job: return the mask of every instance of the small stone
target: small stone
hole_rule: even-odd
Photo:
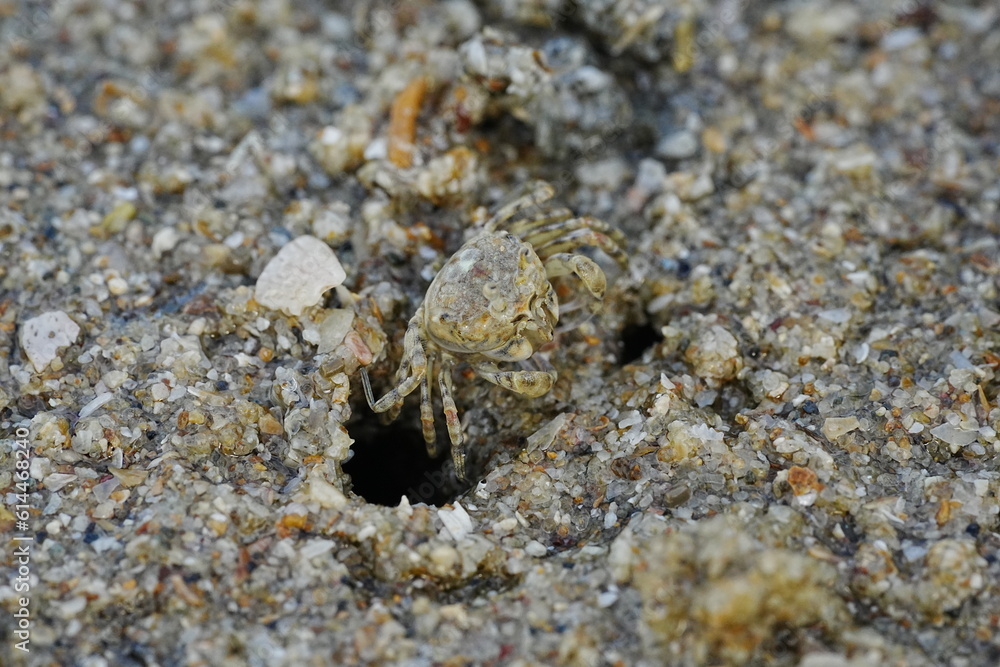
[[[799,664],[799,667],[853,667],[856,663],[847,657],[836,653],[828,652],[819,652],[806,655]]]
[[[438,516],[441,520],[446,530],[454,540],[460,541],[466,537],[473,529],[473,525],[470,517],[460,503],[456,502],[453,510],[445,509],[438,510]]]
[[[310,146],[310,151],[327,173],[334,176],[338,175],[357,166],[365,156],[366,148],[371,140],[372,132],[372,121],[369,111],[357,104],[345,108],[337,120],[337,124],[323,128]]]
[[[851,311],[846,308],[839,308],[835,309],[825,310],[818,313],[818,317],[831,322],[841,324],[850,321],[851,315]]]
[[[46,489],[54,493],[60,490],[70,483],[75,481],[79,478],[76,474],[68,473],[53,473],[44,478],[43,482]]]
[[[117,370],[111,370],[104,374],[101,379],[110,391],[118,388],[129,378],[128,374],[123,371]]]
[[[200,256],[201,262],[204,266],[214,268],[223,268],[230,264],[230,260],[232,255],[232,249],[223,243],[210,243],[202,247]]]
[[[80,331],[80,327],[63,311],[51,311],[26,321],[23,325],[20,332],[20,341],[22,348],[37,372],[42,372],[52,361],[58,357],[58,350],[74,343]]]
[[[17,114],[22,122],[26,121],[44,108],[45,98],[45,88],[42,80],[38,73],[29,65],[25,63],[14,62],[0,76],[0,108]]]
[[[849,3],[828,4],[823,2],[812,2],[797,6],[787,20],[786,27],[789,34],[803,44],[823,44],[848,35],[855,30],[860,20],[860,11]]]
[[[308,484],[308,489],[309,499],[319,504],[321,507],[329,509],[340,509],[346,506],[349,502],[347,496],[333,485],[324,479],[318,469],[314,469],[309,473]]]
[[[725,381],[733,379],[743,366],[736,338],[720,325],[715,325],[702,333],[685,351],[685,358],[693,367],[695,373],[704,378],[720,381]]]
[[[112,235],[121,233],[129,222],[136,216],[137,212],[135,205],[130,202],[124,201],[117,203],[103,219],[101,223],[98,227],[91,230],[92,234],[100,238],[106,238]]]
[[[181,238],[180,233],[173,227],[165,227],[157,232],[153,237],[151,244],[151,249],[155,257],[159,258],[176,247]]]
[[[448,545],[440,545],[433,548],[428,555],[432,572],[439,576],[444,576],[452,573],[455,567],[460,562],[460,555],[456,549]]]
[[[682,159],[691,157],[697,153],[699,146],[698,138],[692,133],[686,130],[683,130],[666,136],[662,138],[656,147],[656,154],[662,158],[671,159]]]
[[[614,587],[613,589],[600,593],[597,598],[597,604],[599,608],[607,608],[613,605],[619,599],[619,591]]]
[[[110,392],[103,392],[89,402],[80,409],[79,418],[84,418],[94,413],[113,398],[113,394]]]
[[[113,477],[92,487],[92,493],[95,499],[99,503],[103,503],[111,498],[111,494],[119,487],[119,481]]]
[[[536,558],[544,557],[547,553],[546,547],[536,540],[530,540],[525,546],[525,552],[529,555]]]
[[[327,243],[336,244],[342,243],[350,238],[353,229],[353,225],[350,215],[350,208],[345,202],[337,201],[317,213],[312,222],[312,234]]]
[[[92,512],[91,517],[94,519],[110,519],[114,514],[115,502],[111,500],[106,500],[106,501],[99,503]]]
[[[710,151],[717,154],[723,154],[727,149],[727,145],[725,137],[720,129],[713,127],[708,127],[702,132],[701,139],[703,145]]]
[[[793,466],[787,472],[786,481],[790,486],[797,502],[801,505],[807,507],[813,504],[824,486],[818,479],[817,474],[809,468],[797,466]]]
[[[882,49],[888,52],[899,51],[919,42],[924,38],[923,33],[920,28],[913,26],[908,26],[887,32],[881,41],[880,45]]]
[[[985,574],[987,566],[986,560],[979,555],[974,541],[967,539],[944,539],[930,546],[924,561],[926,572],[916,592],[917,601],[923,611],[934,621],[939,621],[945,612],[957,608],[984,588],[986,584]]]
[[[107,285],[109,292],[113,295],[120,296],[126,293],[129,287],[128,282],[122,278],[119,277],[115,277],[108,280]]]
[[[258,421],[258,425],[260,432],[269,435],[281,435],[283,432],[283,428],[281,423],[269,413],[264,413]]]
[[[298,316],[308,307],[318,304],[326,291],[343,283],[346,273],[331,248],[315,237],[306,235],[298,238],[285,245],[265,267],[256,284],[255,299],[263,306],[284,312],[289,315]]]
[[[650,417],[663,417],[669,413],[671,404],[671,395],[668,393],[664,393],[657,396],[649,412]]]
[[[220,513],[217,512],[212,514],[206,522],[207,527],[218,537],[220,537],[225,534],[228,529],[229,523],[228,517]]]
[[[134,487],[142,483],[148,475],[148,471],[135,469],[109,468],[109,472],[117,478],[118,482],[123,486],[127,488]]]
[[[850,417],[832,417],[826,419],[822,428],[823,433],[828,439],[835,440],[861,427],[861,425],[857,417],[852,416]]]
[[[170,391],[168,387],[161,383],[155,383],[150,388],[150,394],[155,401],[165,401],[169,396]]]
[[[559,433],[574,416],[570,413],[562,413],[548,422],[527,438],[526,449],[529,453],[540,448],[544,450],[548,449]]]
[[[858,145],[838,152],[832,159],[832,168],[838,173],[855,178],[866,178],[871,174],[876,162],[876,155],[868,146]]]
[[[307,560],[319,556],[323,555],[329,552],[338,544],[332,540],[322,539],[312,539],[299,549],[299,553],[301,557]]]
[[[316,351],[321,354],[329,353],[341,344],[353,325],[354,313],[350,309],[338,308],[329,311],[319,328],[320,339]]]
[[[344,339],[344,344],[358,360],[360,364],[365,366],[371,363],[374,357],[370,349],[357,332],[352,330],[348,332]]]
[[[85,596],[79,595],[60,602],[54,605],[56,613],[65,619],[71,619],[77,616],[86,608],[87,600]]]
[[[970,445],[978,439],[979,435],[978,431],[961,429],[948,423],[944,423],[930,430],[931,435],[956,448]]]
[[[608,555],[608,565],[616,583],[625,584],[631,580],[634,565],[637,556],[637,552],[635,536],[632,530],[625,528],[612,543]]]

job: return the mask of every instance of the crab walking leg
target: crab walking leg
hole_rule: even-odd
[[[575,217],[571,210],[564,208],[557,208],[538,215],[505,222],[503,226],[509,232],[521,238],[527,242],[529,236],[537,230],[552,228],[563,228],[568,224],[580,219]],[[582,225],[577,225],[572,228],[578,228]]]
[[[587,226],[560,234],[549,240],[535,243],[534,238],[530,241],[534,247],[537,254],[542,260],[557,253],[573,250],[583,246],[595,246],[612,258],[623,268],[628,266],[628,258],[621,246],[606,234],[594,230]]]
[[[473,363],[473,368],[478,375],[490,382],[516,393],[533,398],[543,395],[550,390],[556,379],[556,373],[548,371],[521,370],[517,371],[501,371],[495,364],[489,363]]]
[[[540,205],[554,196],[554,189],[549,183],[538,181],[529,186],[529,191],[524,195],[498,209],[491,217],[486,224],[486,229],[492,231],[515,216],[528,209]]]
[[[419,326],[422,316],[422,307],[409,322],[404,339],[404,351],[399,373],[397,385],[377,401],[373,401],[370,384],[367,380],[367,374],[363,375],[365,388],[366,398],[371,409],[376,412],[385,412],[401,405],[405,397],[414,391],[420,383],[427,370],[427,361],[422,342],[420,338]]]
[[[452,362],[448,360],[442,362],[438,374],[439,385],[442,399],[442,404],[451,443],[452,457],[456,475],[461,480],[466,480],[465,457],[462,428],[454,398],[452,375]]]
[[[539,246],[578,230],[588,229],[608,237],[613,243],[621,248],[626,245],[626,240],[622,232],[603,221],[595,218],[585,217],[575,217],[567,210],[560,210],[560,217],[551,215],[536,221],[520,221],[512,225],[510,231],[526,242],[534,246]]]
[[[430,382],[433,375],[433,356],[428,356],[425,371],[420,382],[421,393],[420,398],[420,410],[422,430],[427,452],[429,457],[436,458],[438,451],[434,422],[431,387]]]
[[[535,216],[505,221],[501,226],[512,234],[527,241],[527,237],[534,229],[553,227],[560,228],[574,218],[572,211],[565,208],[558,208]]]

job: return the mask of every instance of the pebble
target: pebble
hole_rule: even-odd
[[[139,469],[125,468],[112,468],[108,471],[116,477],[119,483],[126,488],[134,487],[142,483],[148,477],[148,471]]]
[[[819,312],[817,317],[834,323],[841,324],[850,321],[851,313],[849,309],[845,308],[838,308]]]
[[[80,418],[84,418],[92,414],[112,399],[115,396],[110,392],[103,392],[89,402],[80,410],[79,415]]]
[[[109,291],[112,295],[119,296],[125,294],[128,290],[129,286],[127,281],[120,277],[115,277],[108,280],[107,285]]]
[[[838,38],[845,37],[855,30],[860,20],[860,11],[849,3],[836,3],[831,5],[824,2],[810,2],[795,6],[786,23],[786,29],[795,39],[806,45],[824,44]]]
[[[606,608],[611,606],[619,599],[619,592],[616,587],[600,593],[597,598],[597,604],[599,608]]]
[[[965,430],[948,423],[944,423],[930,430],[931,435],[952,446],[956,452],[957,449],[971,444],[977,440],[979,436],[978,431],[972,430]]]
[[[454,502],[454,509],[443,509],[438,510],[438,516],[447,531],[455,541],[462,541],[473,529],[473,525],[470,517],[460,503]]]
[[[110,370],[102,376],[101,380],[109,390],[113,390],[123,385],[129,378],[128,374],[123,371],[117,370]]]
[[[265,267],[256,284],[255,299],[263,306],[284,312],[289,315],[298,316],[308,307],[318,304],[326,291],[343,283],[346,277],[346,273],[333,251],[327,244],[312,236],[304,235],[285,245]]]
[[[92,518],[97,519],[108,519],[113,516],[116,503],[110,500],[106,500],[106,501],[99,503],[93,510],[91,514]]]
[[[336,545],[336,541],[325,539],[312,539],[299,549],[299,554],[306,560],[329,553]]]
[[[22,325],[20,333],[20,344],[36,371],[40,373],[54,360],[58,358],[59,349],[75,343],[81,329],[64,311],[50,311],[28,320]]]
[[[316,351],[321,354],[330,352],[342,343],[345,337],[351,329],[354,319],[354,312],[348,309],[340,308],[329,310],[319,328],[319,342]]]
[[[719,381],[725,381],[733,379],[743,366],[743,362],[739,352],[738,342],[734,336],[720,325],[714,325],[702,332],[698,337],[685,351],[685,358],[693,367],[694,372],[703,378]]]
[[[433,571],[440,576],[444,576],[452,572],[461,559],[459,552],[454,547],[447,545],[438,545],[431,549],[428,555]]]
[[[691,157],[697,153],[699,146],[698,138],[691,132],[686,130],[682,130],[663,137],[656,147],[656,154],[662,158],[679,160]]]
[[[349,501],[345,494],[339,489],[324,479],[318,469],[314,469],[309,473],[308,484],[309,499],[317,503],[322,507],[332,509],[340,509],[346,506]]]
[[[181,239],[180,233],[173,227],[164,227],[154,234],[151,245],[151,248],[155,257],[160,258],[166,253],[174,249]]]
[[[536,540],[531,540],[524,547],[525,552],[532,557],[539,558],[543,557],[547,555],[547,550],[545,546]]]
[[[857,417],[851,416],[849,417],[833,417],[825,419],[822,429],[824,435],[831,440],[835,440],[862,427]]]

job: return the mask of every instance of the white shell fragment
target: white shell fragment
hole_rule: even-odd
[[[471,518],[459,502],[454,502],[454,509],[438,509],[438,516],[448,534],[456,541],[461,541],[473,530],[473,526]]]
[[[331,248],[322,241],[312,236],[304,235],[286,244],[271,260],[264,269],[257,281],[255,293],[256,301],[266,307],[282,311],[289,315],[298,316],[308,307],[318,303],[326,291],[343,283],[346,277],[344,269]]]
[[[59,349],[73,344],[79,334],[80,328],[64,311],[50,311],[37,316],[25,322],[20,329],[20,345],[37,372],[41,372],[48,366],[50,362],[57,358]]]

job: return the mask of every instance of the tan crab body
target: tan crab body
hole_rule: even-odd
[[[479,354],[497,361],[520,361],[528,358],[536,347],[552,339],[554,326],[558,319],[558,304],[543,263],[530,245],[506,231],[487,231],[468,241],[440,270],[429,287],[424,300],[424,329],[429,340],[443,349],[460,355]]]
[[[552,198],[553,190],[547,183],[537,182],[528,194],[499,209],[485,224],[485,230],[465,243],[446,263],[431,282],[422,304],[408,324],[395,387],[375,402],[366,373],[362,377],[367,399],[374,412],[397,411],[406,396],[421,387],[421,420],[429,454],[436,455],[431,383],[436,375],[451,443],[456,476],[466,478],[462,430],[453,396],[452,371],[455,363],[467,362],[478,376],[527,397],[537,397],[550,390],[556,376],[552,371],[501,369],[500,363],[527,361],[538,347],[551,340],[561,312],[550,279],[571,274],[577,276],[593,298],[588,306],[592,314],[601,311],[606,285],[605,274],[591,258],[569,252],[583,246],[596,246],[625,267],[622,234],[597,219],[575,217],[566,209],[540,209],[540,205]]]

